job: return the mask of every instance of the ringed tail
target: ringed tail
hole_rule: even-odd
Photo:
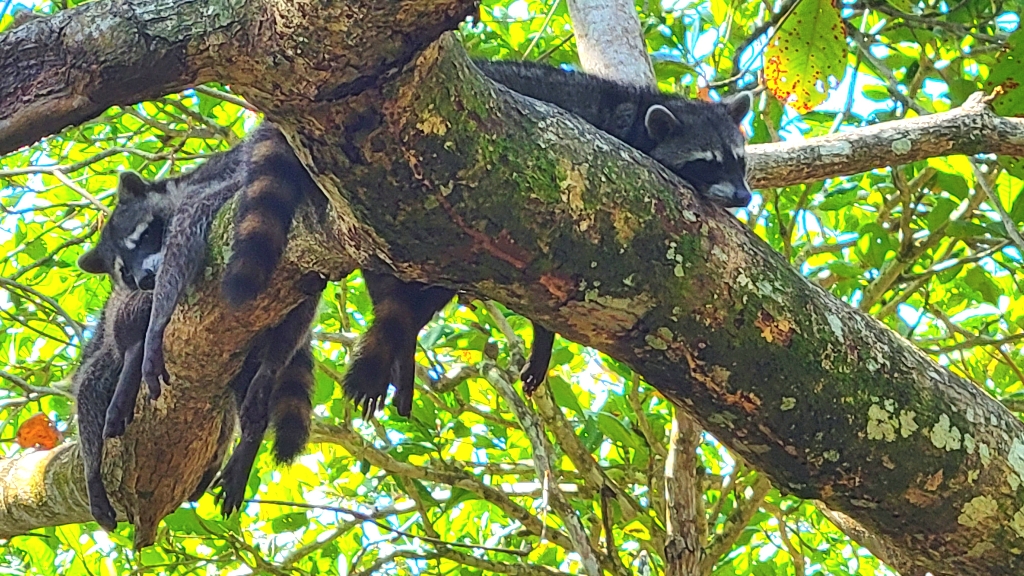
[[[314,365],[311,347],[308,343],[298,348],[287,366],[280,374],[270,399],[270,418],[275,437],[273,452],[275,460],[280,463],[292,462],[303,450],[309,438],[312,414],[312,397],[315,385],[313,374]]]
[[[237,307],[253,299],[265,289],[284,251],[297,206],[304,198],[305,183],[311,179],[282,134],[274,128],[264,128],[255,133],[249,160],[250,164],[245,180],[234,224],[234,236],[231,253],[222,283],[222,292],[230,305]]]

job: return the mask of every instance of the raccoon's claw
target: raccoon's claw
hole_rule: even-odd
[[[367,355],[354,359],[345,374],[342,383],[344,395],[352,400],[361,412],[364,420],[375,414],[384,404],[390,379],[390,370],[384,370],[384,366],[388,365],[388,358],[380,358],[373,355]]]
[[[240,467],[234,465],[229,461],[216,481],[216,485],[219,489],[215,495],[215,500],[221,507],[222,517],[227,518],[240,509],[244,496],[247,480],[247,474],[243,475],[237,469]]]
[[[162,347],[149,347],[147,344],[142,367],[142,376],[147,386],[149,397],[151,401],[156,401],[159,397],[161,393],[161,383],[167,383],[170,378],[165,366]]]
[[[520,375],[522,383],[522,390],[527,397],[531,397],[536,390],[540,387],[543,382],[547,372],[547,365],[542,368],[533,365],[529,361],[524,367]]]

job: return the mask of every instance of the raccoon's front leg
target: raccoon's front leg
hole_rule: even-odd
[[[236,191],[236,185],[229,181],[206,193],[192,203],[181,208],[172,219],[165,236],[164,256],[156,277],[151,314],[145,338],[142,369],[142,376],[146,383],[150,398],[155,401],[159,396],[161,384],[169,381],[164,358],[163,337],[174,310],[186,288],[197,276],[203,265],[209,227],[218,210]]]
[[[544,328],[537,323],[533,323],[534,333],[534,340],[529,357],[520,374],[523,392],[527,397],[531,396],[543,382],[549,369],[555,333]]]
[[[106,411],[103,438],[113,438],[122,436],[134,417],[134,411],[141,382],[141,372],[143,357],[143,342],[139,341],[131,345],[124,354],[124,364],[110,403]]]

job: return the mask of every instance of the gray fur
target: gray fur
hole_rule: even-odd
[[[99,398],[119,415],[108,415],[107,423],[130,419],[141,379],[146,379],[151,399],[159,396],[161,380],[167,381],[162,348],[164,331],[181,296],[202,269],[210,224],[222,206],[257,177],[269,176],[268,194],[291,185],[281,180],[302,178],[303,194],[313,184],[278,131],[267,123],[233,150],[214,157],[198,169],[177,179],[148,183],[133,173],[124,173],[119,182],[119,201],[101,235],[100,242],[80,259],[80,267],[89,272],[110,274],[122,293],[151,294],[137,339],[129,344],[135,368],[123,372],[114,397],[131,395],[131,402],[111,402],[109,397]],[[226,512],[239,506],[251,467],[269,420],[273,420],[278,439],[274,451],[278,461],[290,461],[305,445],[308,433],[313,381],[309,331],[326,280],[316,273],[300,280],[300,288],[310,296],[279,324],[258,337],[250,347],[242,367],[229,384],[240,412],[225,415],[216,453],[192,497],[197,499],[213,480],[229,445],[236,417],[241,420],[242,442],[221,478]],[[259,196],[245,195],[242,204],[259,211]],[[282,154],[288,166],[276,174]],[[242,269],[252,269],[248,260],[242,259]],[[256,267],[267,263],[256,258]],[[253,157],[264,158],[262,166]],[[289,378],[279,378],[287,370]],[[290,212],[285,225],[291,225]]]
[[[474,61],[485,76],[521,94],[555,105],[579,116],[589,123],[653,158],[694,187],[698,194],[717,204],[729,207],[747,206],[751,196],[747,183],[743,135],[738,126],[749,109],[750,98],[744,94],[716,103],[690,100],[648,88],[624,85],[590,75],[534,63]]]

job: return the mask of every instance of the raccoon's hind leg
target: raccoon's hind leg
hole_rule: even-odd
[[[109,532],[117,528],[116,514],[109,500],[102,478],[103,440],[105,414],[112,396],[118,371],[116,363],[109,352],[101,352],[100,356],[89,359],[80,368],[82,374],[76,374],[77,393],[76,397],[79,428],[79,439],[81,454],[85,469],[86,485],[90,506],[90,512],[99,525]]]
[[[550,364],[555,333],[544,328],[537,323],[533,323],[534,333],[534,340],[529,357],[520,374],[524,394],[529,398],[540,386],[546,377]]]
[[[105,422],[103,430],[103,438],[115,438],[123,435],[128,425],[132,422],[138,394],[141,382],[141,372],[143,357],[143,342],[140,340],[130,346],[124,355],[124,363],[113,396],[105,413]]]
[[[187,500],[194,503],[200,499],[220,471],[234,432],[237,418],[237,404],[228,409],[222,414],[220,430],[217,441],[216,450],[199,482]],[[249,380],[253,376],[250,371]]]
[[[222,468],[225,455],[230,447],[238,420],[240,410],[252,381],[261,364],[260,359],[263,354],[263,347],[258,341],[255,346],[249,351],[239,371],[228,384],[228,388],[232,393],[232,402],[230,408],[226,409],[222,417],[221,428],[218,438],[216,452],[209,462],[206,470],[190,496],[189,501],[197,501],[216,479]]]
[[[309,298],[289,313],[281,323],[265,334],[261,364],[250,384],[240,411],[241,439],[224,468],[218,483],[222,489],[218,498],[222,500],[222,513],[226,516],[240,508],[244,495],[246,484],[268,424],[271,398],[274,386],[300,347],[304,345],[308,346],[309,328],[315,318],[319,298]]]

